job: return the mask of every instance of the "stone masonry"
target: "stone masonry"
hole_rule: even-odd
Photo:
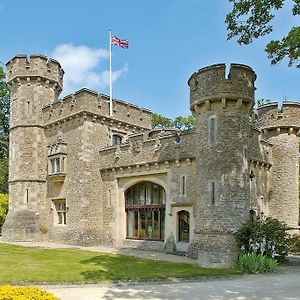
[[[239,64],[232,64],[227,78],[224,64],[213,65],[199,70],[192,75],[188,82],[190,89],[190,109],[196,120],[196,128],[187,132],[179,132],[174,129],[151,129],[151,111],[119,100],[113,99],[113,114],[109,115],[109,97],[87,89],[82,89],[60,100],[59,96],[63,88],[63,71],[59,63],[42,55],[18,55],[7,63],[7,81],[11,91],[9,202],[9,213],[2,229],[3,239],[9,241],[52,241],[77,245],[112,244],[119,247],[130,247],[185,254],[198,260],[200,265],[212,267],[229,266],[235,262],[237,251],[234,240],[234,233],[247,219],[250,213],[275,217],[287,223],[290,228],[297,230],[299,217],[298,170],[298,137],[300,126],[300,105],[295,102],[285,102],[279,109],[277,103],[272,103],[253,110],[256,73],[250,67]]]

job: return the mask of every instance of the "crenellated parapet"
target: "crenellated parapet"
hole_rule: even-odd
[[[123,174],[125,170],[131,172],[134,170],[147,170],[154,169],[159,170],[162,165],[167,168],[169,167],[169,163],[173,163],[179,168],[182,161],[190,164],[192,159],[194,161],[195,153],[193,145],[195,136],[194,132],[183,134],[179,136],[173,132],[169,132],[164,135],[158,135],[154,138],[146,133],[141,133],[130,135],[127,143],[119,145],[107,147],[100,150],[100,170],[118,170]]]
[[[216,109],[235,108],[241,108],[250,109],[254,103],[254,90],[255,92],[254,82],[256,79],[256,75],[252,68],[248,66],[240,64],[231,64],[228,77],[226,77],[226,68],[225,64],[216,64],[200,69],[192,75],[188,81],[188,84],[190,88],[190,108],[193,114],[200,113],[204,111]]]
[[[63,87],[63,78],[64,72],[59,62],[53,59],[43,55],[30,55],[29,57],[26,55],[17,55],[6,64],[7,70],[7,81],[9,85],[14,85],[15,83],[18,85],[25,84],[29,84],[33,81],[37,81],[40,86],[42,84],[48,87],[48,86],[56,90],[59,95]]]
[[[277,102],[273,102],[262,106],[257,109],[257,117],[258,117],[257,121],[260,128],[264,131],[273,131],[275,130],[280,132],[285,131],[289,133],[294,133],[298,134],[300,127],[300,103],[296,102],[283,102],[281,108]]]
[[[53,102],[43,108],[44,125],[50,125],[65,120],[74,118],[74,115],[84,112],[87,114],[92,114],[98,121],[107,123],[118,124],[123,127],[123,123],[147,129],[151,128],[152,113],[148,109],[142,108],[120,100],[113,100],[113,115],[109,117],[109,97],[106,95],[97,93],[88,89],[84,88],[58,101]]]

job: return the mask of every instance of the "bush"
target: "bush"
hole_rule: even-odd
[[[1,194],[0,192],[0,231],[1,229],[1,228],[4,223],[5,219],[8,209],[8,195],[6,194]]]
[[[238,263],[238,267],[241,271],[253,274],[254,273],[259,273],[271,271],[275,269],[278,264],[276,260],[263,255],[252,252],[252,253],[241,254],[239,257]]]
[[[58,300],[60,299],[48,292],[34,287],[14,287],[7,285],[5,286],[0,286],[0,299],[11,300]]]
[[[289,246],[289,235],[287,232],[287,227],[285,223],[272,218],[267,218],[264,220],[249,220],[248,222],[241,226],[236,235],[238,245],[244,253],[249,253],[253,252],[259,254],[261,254],[270,258],[275,258],[278,260],[285,260],[288,254]]]
[[[289,251],[292,253],[296,254],[300,254],[300,235],[294,235],[290,238]]]
[[[6,158],[1,158],[1,148],[3,148],[1,144],[0,151],[0,193],[8,193],[8,159]]]

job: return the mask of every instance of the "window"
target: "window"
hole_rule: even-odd
[[[60,173],[60,158],[52,158],[54,159],[50,159],[51,169],[51,174],[55,174]]]
[[[165,214],[165,201],[166,203],[165,191],[162,186],[149,182],[143,182],[130,187],[125,193],[125,208],[127,216],[127,238],[132,239],[164,240]]]
[[[31,102],[29,101],[28,100],[26,106],[27,114],[31,114]]]
[[[188,211],[182,210],[177,213],[178,219],[178,240],[179,242],[183,241],[188,242],[189,240],[189,218],[190,216]]]
[[[25,197],[25,203],[29,203],[29,188],[26,188]]]
[[[53,201],[54,207],[54,223],[58,225],[66,225],[66,200],[55,200]]]
[[[180,195],[182,196],[186,196],[186,175],[181,175],[180,182]]]
[[[64,173],[65,171],[66,156],[64,156],[60,155],[59,157],[55,156],[54,158],[50,158],[49,163],[49,174],[55,175],[54,174]]]
[[[216,123],[216,119],[215,117],[211,117],[209,120],[209,136],[210,144],[212,145],[216,144],[216,128],[217,124]]]
[[[248,155],[247,150],[247,146],[243,146],[243,164],[246,168],[247,164],[247,157]]]
[[[213,206],[216,202],[217,200],[217,185],[215,181],[211,181],[209,184],[209,188],[210,198],[211,203]]]
[[[122,136],[115,134],[113,134],[112,139],[112,145],[118,145],[122,143]]]

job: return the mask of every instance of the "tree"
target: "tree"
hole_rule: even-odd
[[[1,194],[0,192],[0,231],[1,233],[1,228],[4,223],[5,219],[8,209],[8,195],[6,194]]]
[[[178,129],[183,130],[187,130],[192,129],[195,125],[195,118],[191,115],[187,117],[180,116],[176,117],[173,123],[173,126]]]
[[[152,116],[152,128],[163,128],[172,127],[173,125],[173,121],[169,118],[162,116],[163,115],[153,113]]]
[[[7,85],[5,81],[5,75],[2,67],[0,65],[0,193],[8,193],[8,155],[9,133],[9,110],[10,102],[9,91]]]
[[[270,22],[275,18],[274,12],[282,9],[287,0],[227,0],[233,4],[232,11],[226,15],[226,21],[228,32],[228,40],[237,37],[237,43],[247,45],[253,42],[253,40],[271,33],[274,29]],[[291,66],[295,65],[300,69],[300,27],[296,26],[291,28],[287,35],[280,40],[271,40],[266,46],[265,50],[271,60],[271,64],[275,65],[282,61],[285,57],[289,60],[288,65]],[[291,13],[294,17],[300,15],[300,0],[291,0],[293,4]]]
[[[2,67],[0,65],[0,159],[3,159],[8,157],[8,149],[9,127],[9,117],[10,103],[9,90],[7,85],[5,81],[5,74]]]
[[[7,194],[8,192],[8,158],[3,158],[1,159],[0,160],[0,193],[4,193]]]
[[[195,125],[195,118],[191,115],[187,117],[179,116],[176,117],[175,120],[165,117],[159,114],[154,113],[152,116],[152,128],[176,128],[182,130],[187,130],[192,129]]]

